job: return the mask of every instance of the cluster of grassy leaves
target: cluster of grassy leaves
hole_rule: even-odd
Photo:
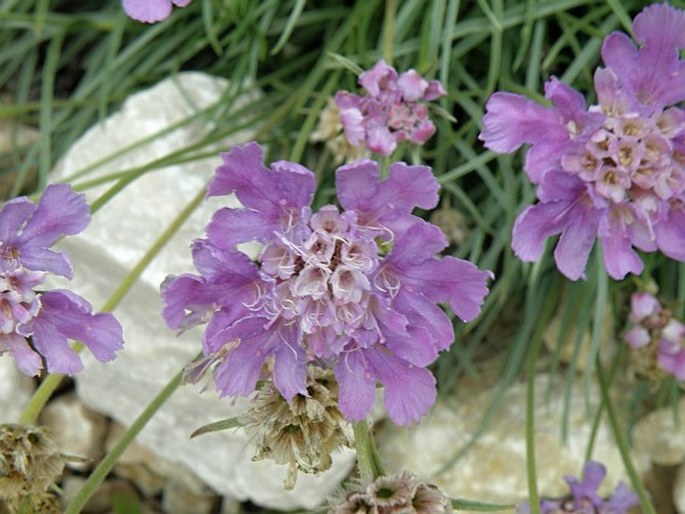
[[[479,374],[479,363],[491,354],[501,355],[502,388],[521,377],[526,365],[533,371],[545,325],[554,313],[562,316],[562,333],[573,326],[593,337],[585,368],[588,381],[595,367],[595,357],[609,341],[600,341],[600,322],[608,309],[619,328],[624,324],[626,297],[636,287],[632,280],[611,284],[595,262],[588,271],[588,281],[571,284],[558,275],[549,254],[535,266],[519,262],[510,251],[511,228],[517,214],[535,199],[533,190],[522,170],[522,156],[500,156],[485,150],[477,139],[486,100],[496,90],[514,91],[541,101],[543,83],[553,74],[592,97],[592,72],[600,63],[599,50],[602,38],[614,29],[630,32],[630,19],[649,2],[609,0],[366,0],[340,2],[333,0],[195,0],[162,23],[148,26],[126,18],[118,0],[90,3],[73,0],[5,0],[0,7],[0,118],[13,132],[26,125],[40,129],[38,141],[1,156],[2,173],[13,181],[13,194],[48,183],[50,169],[82,133],[112,112],[131,94],[182,70],[198,70],[230,80],[230,86],[217,104],[192,116],[206,119],[214,127],[205,139],[142,168],[127,170],[91,182],[86,168],[70,179],[79,190],[107,180],[113,187],[96,208],[144,172],[210,155],[209,144],[248,126],[254,138],[269,148],[268,160],[285,159],[299,161],[316,171],[320,184],[317,202],[333,202],[333,158],[323,145],[309,141],[328,98],[338,89],[355,90],[357,77],[333,55],[339,55],[366,69],[385,56],[400,70],[414,68],[429,78],[440,79],[449,92],[438,104],[458,121],[437,117],[437,134],[422,150],[420,160],[432,167],[442,186],[441,207],[459,211],[467,221],[470,236],[451,251],[497,274],[480,319],[468,326],[458,325],[456,345],[434,366],[442,389],[449,390],[461,373]],[[685,315],[685,268],[655,254],[647,257],[647,274],[658,282],[663,293]],[[570,386],[578,365],[579,351],[570,363],[561,363],[560,352],[552,352],[550,370]],[[257,88],[261,93],[236,113],[226,115],[237,97]],[[513,326],[506,340],[492,336],[508,323]],[[492,407],[484,411],[484,426],[497,405],[497,397]],[[130,148],[122,148],[102,160],[111,159]],[[131,148],[141,143],[132,138]]]

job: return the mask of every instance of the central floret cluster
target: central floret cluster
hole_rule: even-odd
[[[580,154],[566,154],[561,157],[562,170],[577,174],[583,180],[591,184],[596,194],[616,204],[628,202],[641,212],[641,218],[648,220],[659,215],[656,211],[660,202],[676,197],[685,190],[685,155],[680,136],[685,132],[685,114],[682,109],[673,107],[666,110],[659,110],[648,117],[642,117],[639,112],[634,112],[619,98],[604,98],[607,103],[591,107],[589,112],[598,112],[605,115],[602,125],[587,136]],[[615,81],[616,77],[607,69],[598,74],[598,81]],[[572,124],[569,128],[572,136],[576,127]]]
[[[340,409],[348,420],[361,420],[373,406],[377,381],[384,385],[387,411],[396,424],[408,424],[419,419],[435,401],[435,379],[426,367],[455,340],[451,320],[435,303],[446,302],[461,319],[470,320],[478,315],[491,274],[457,258],[435,256],[448,245],[440,229],[411,214],[415,207],[430,209],[438,203],[438,184],[429,167],[391,164],[388,177],[382,180],[377,163],[366,159],[337,169],[336,192],[342,209],[329,204],[313,214],[310,205],[315,191],[314,173],[295,163],[274,162],[269,171],[262,163],[262,149],[254,142],[222,155],[224,164],[208,187],[208,195],[235,194],[244,207],[239,209],[224,208],[217,211],[207,229],[207,238],[193,242],[194,262],[201,276],[188,274],[168,279],[162,287],[167,325],[177,330],[209,320],[204,336],[205,359],[190,374],[200,373],[213,364],[215,383],[224,396],[249,395],[260,378],[270,379],[287,401],[299,394],[306,396],[307,363],[334,370],[340,391]],[[257,240],[263,247],[255,262],[236,249],[238,244]]]
[[[378,248],[371,231],[365,230],[357,225],[354,213],[349,212],[340,214],[335,206],[327,206],[303,221],[299,233],[286,236],[269,243],[261,253],[261,269],[267,279],[273,279],[274,286],[265,299],[265,307],[275,316],[279,315],[288,320],[297,320],[303,333],[309,335],[309,342],[317,354],[323,354],[326,348],[325,341],[351,334],[362,325],[369,306],[372,287],[370,280],[377,268],[379,261]],[[311,344],[318,341],[322,344]]]

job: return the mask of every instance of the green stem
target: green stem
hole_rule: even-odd
[[[357,461],[361,479],[366,483],[372,482],[378,477],[384,474],[383,468],[371,434],[369,422],[365,419],[353,425],[355,441],[355,446],[357,453]]]
[[[205,194],[205,186],[204,186],[157,239],[140,260],[124,279],[119,286],[101,308],[101,312],[111,312],[121,301],[138,279],[145,269],[202,201]],[[20,423],[27,424],[34,424],[45,405],[59,385],[65,376],[61,374],[50,374],[45,378],[36,391],[20,416]],[[72,348],[78,353],[83,350],[84,346],[77,342]]]
[[[153,416],[172,395],[182,382],[183,370],[180,370],[158,394],[134,422],[117,443],[103,459],[91,474],[78,492],[67,506],[63,514],[79,514],[88,501],[100,486],[108,474],[131,443],[142,430]]]
[[[539,496],[537,488],[537,480],[535,450],[535,396],[536,366],[538,357],[543,341],[542,335],[539,330],[535,335],[529,357],[527,373],[527,394],[526,417],[526,453],[527,473],[528,491],[530,504],[531,514],[540,514],[540,507]]]
[[[619,422],[614,406],[609,395],[607,382],[604,374],[603,367],[597,355],[596,364],[597,375],[602,397],[602,402],[605,407],[614,437],[626,470],[638,496],[642,511],[646,514],[656,514],[654,507],[650,501],[647,493],[639,477],[630,455],[630,450],[624,434],[622,431],[622,426]]]
[[[386,0],[385,7],[385,13],[383,31],[383,55],[384,59],[388,65],[392,66],[393,60],[393,47],[394,31],[396,7],[396,0]]]
[[[19,424],[34,425],[42,409],[59,385],[64,377],[64,374],[50,374],[44,379],[27,404],[19,418]],[[75,346],[73,350],[78,350]]]
[[[381,156],[379,160],[380,172],[380,178],[383,179],[387,178],[389,174],[389,169],[391,162],[391,156]]]

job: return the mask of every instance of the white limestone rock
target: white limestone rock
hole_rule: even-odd
[[[39,423],[49,428],[59,449],[63,453],[83,459],[86,461],[67,460],[67,465],[75,469],[83,470],[87,469],[103,455],[105,438],[108,428],[108,422],[104,417],[86,408],[74,394],[67,394],[56,399],[47,404],[40,416]]]
[[[0,423],[16,423],[24,408],[31,397],[35,388],[33,380],[21,372],[18,368],[13,358],[8,354],[0,357],[0,393]]]
[[[477,384],[463,386],[450,401],[440,400],[421,424],[410,430],[388,427],[381,435],[381,452],[391,470],[408,469],[432,481],[453,497],[486,502],[518,503],[528,496],[526,468],[525,429],[526,389],[525,384],[514,384],[504,394],[504,399],[487,429],[459,461],[447,470],[441,471],[442,467],[466,444],[477,429],[485,409],[492,401],[495,388],[479,388]],[[540,375],[537,379],[535,417],[536,432],[535,439],[538,486],[541,495],[551,497],[569,493],[562,476],[581,474],[586,446],[589,440],[593,419],[587,415],[581,379],[574,389],[570,407],[568,440],[565,445],[560,439],[561,419],[563,411],[563,387],[553,386],[550,401],[546,403],[547,381]],[[603,463],[608,469],[608,474],[600,489],[601,494],[610,494],[620,479],[624,479],[623,465],[608,424],[603,420],[598,430],[593,458]],[[594,414],[599,404],[599,391],[593,386],[589,392],[590,412]],[[646,459],[636,462],[641,471],[648,467]]]
[[[643,454],[652,461],[663,466],[671,466],[678,465],[685,460],[685,430],[683,430],[683,420],[685,420],[685,399],[678,404],[677,421],[674,417],[673,407],[668,406],[650,413],[644,417],[636,424],[633,434],[633,443],[636,450]]]
[[[685,514],[685,465],[681,465],[677,473],[676,479],[674,484],[673,499],[678,514]]]
[[[189,248],[191,239],[201,236],[214,211],[227,203],[226,198],[212,198],[201,205],[145,271],[114,312],[124,327],[125,348],[114,362],[102,364],[85,355],[86,369],[76,376],[78,394],[90,408],[105,413],[128,427],[170,379],[201,350],[200,330],[195,329],[178,337],[165,326],[161,317],[162,303],[159,296],[159,285],[167,275],[194,271]],[[225,431],[190,440],[189,436],[198,426],[240,414],[244,403],[218,399],[215,392],[201,393],[198,387],[182,386],[169,400],[140,434],[138,442],[174,464],[185,466],[220,494],[269,507],[282,509],[311,508],[321,503],[347,474],[353,465],[353,453],[348,451],[338,455],[330,471],[318,477],[301,475],[294,491],[284,491],[282,485],[287,468],[267,462],[251,462],[252,451],[242,431]],[[69,253],[75,268],[75,277],[69,286],[94,304],[96,309],[102,305],[154,241],[183,207],[204,185],[221,162],[217,153],[249,140],[249,133],[243,132],[233,138],[216,143],[217,156],[176,165],[148,173],[129,185],[94,215],[92,223],[82,234],[64,239],[61,246]],[[179,74],[129,98],[119,111],[91,129],[72,147],[55,171],[54,180],[63,179],[115,152],[190,116],[195,112],[219,100],[227,85],[225,80],[194,72]],[[142,165],[200,140],[208,129],[207,121],[200,117],[193,122],[128,152],[95,169],[87,178],[92,178]],[[86,191],[90,202],[97,198],[108,186]],[[229,116],[223,116],[226,123],[237,122]]]
[[[678,513],[685,514],[685,432],[683,425],[685,418],[685,399],[678,402],[676,413],[670,405],[651,412],[642,418],[636,425],[633,432],[633,442],[635,450],[652,462],[660,466],[680,466],[673,487],[673,502]]]

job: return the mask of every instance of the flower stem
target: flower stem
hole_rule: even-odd
[[[380,174],[380,178],[383,179],[387,178],[389,174],[389,169],[391,161],[391,156],[382,156],[379,161]]]
[[[361,479],[366,483],[372,482],[378,477],[384,474],[384,471],[372,437],[368,421],[365,419],[353,425],[355,442],[355,446],[357,453],[357,461]]]
[[[35,424],[40,412],[54,392],[59,386],[64,376],[63,374],[49,374],[42,382],[31,398],[21,414],[19,419],[19,423],[29,425]],[[79,349],[74,344],[74,350],[77,351]]]
[[[632,485],[637,493],[642,511],[646,514],[656,514],[654,507],[650,501],[647,493],[639,477],[630,455],[630,450],[621,426],[618,419],[614,406],[609,395],[607,380],[604,374],[603,367],[597,355],[596,364],[597,376],[600,388],[602,398],[602,402],[605,407],[614,437],[620,454]]]
[[[125,295],[132,287],[146,268],[202,201],[207,187],[203,187],[156,240],[136,265],[123,280],[101,309],[102,312],[111,312],[121,301]],[[50,374],[45,378],[36,391],[20,416],[20,423],[27,424],[34,424],[43,408],[54,392],[60,385],[64,375],[60,374]],[[82,351],[85,346],[80,343],[73,344],[73,350],[78,353]]]
[[[526,454],[527,470],[528,492],[531,510],[531,514],[539,514],[540,508],[539,503],[539,494],[537,488],[537,477],[535,455],[535,395],[536,365],[542,341],[542,336],[533,342],[528,364],[527,375],[526,428]]]
[[[393,60],[393,47],[394,31],[396,7],[396,0],[386,0],[385,5],[385,12],[383,30],[383,57],[388,65],[392,66]]]
[[[134,422],[117,443],[94,470],[66,508],[63,514],[79,514],[93,494],[94,494],[126,449],[149,421],[181,384],[182,380],[183,370],[180,370],[158,394]]]

